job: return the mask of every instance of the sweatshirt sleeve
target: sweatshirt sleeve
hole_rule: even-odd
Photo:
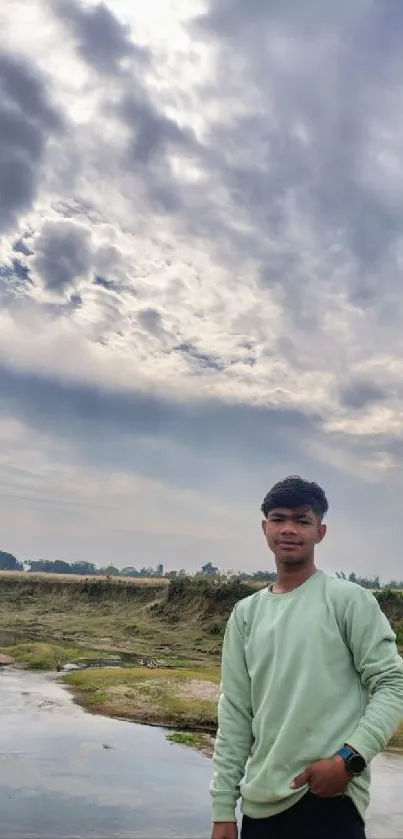
[[[349,647],[352,654],[355,667],[360,676],[362,685],[369,691],[369,701],[355,731],[349,740],[349,745],[356,749],[369,762],[386,747],[391,737],[403,720],[403,661],[398,652],[396,644],[396,636],[373,594],[369,591],[359,587],[356,596],[349,602],[345,614],[345,625]]]
[[[213,757],[213,778],[210,785],[210,793],[212,797],[212,810],[213,822],[236,821],[235,813],[237,801],[240,795],[240,785],[252,745],[252,716],[250,678],[245,660],[244,643],[237,611],[238,603],[233,610],[227,623],[222,650],[220,697],[218,705],[218,727]]]

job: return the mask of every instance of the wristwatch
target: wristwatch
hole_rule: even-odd
[[[346,766],[348,773],[353,776],[359,776],[363,772],[367,765],[365,759],[356,751],[351,747],[345,744],[336,754],[342,757]]]

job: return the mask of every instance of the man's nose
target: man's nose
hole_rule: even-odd
[[[296,524],[292,521],[284,521],[283,523],[280,531],[282,535],[288,535],[286,534],[294,535],[297,533],[297,529]]]

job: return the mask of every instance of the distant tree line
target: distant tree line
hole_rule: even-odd
[[[379,575],[372,579],[370,578],[357,576],[354,572],[350,573],[348,576],[343,572],[336,572],[336,576],[340,579],[344,579],[358,584],[365,588],[373,590],[378,590],[382,588],[379,577]],[[403,588],[403,582],[392,581],[387,584],[387,588]]]
[[[22,563],[13,555],[0,550],[0,570],[23,571],[37,573],[73,574],[84,576],[98,575],[107,576],[147,577],[160,577],[164,576],[164,569],[162,564],[157,564],[156,568],[148,567],[143,567],[139,569],[132,567],[128,567],[120,569],[112,565],[101,567],[96,566],[94,563],[83,561],[78,561],[70,563],[60,560],[51,561],[49,560],[32,560],[28,562]]]
[[[276,577],[276,573],[262,570],[249,573],[230,570],[222,572],[210,562],[205,563],[197,573],[191,574],[184,569],[164,572],[164,567],[162,563],[158,563],[155,568],[149,566],[138,568],[129,566],[119,569],[113,565],[98,567],[93,562],[79,561],[70,563],[60,560],[34,560],[23,563],[10,553],[0,550],[0,570],[19,571],[24,571],[28,573],[43,573],[66,574],[85,576],[118,576],[136,578],[161,578],[174,579],[184,577],[195,577],[212,578],[218,581],[237,580],[241,582],[273,582]],[[345,579],[372,590],[379,590],[383,588],[394,589],[403,589],[403,581],[392,580],[384,584],[380,582],[379,575],[374,578],[360,576],[352,572],[348,575],[342,571],[337,571],[336,576],[341,579]]]
[[[7,552],[0,551],[0,570],[13,570],[20,571],[24,570],[23,563],[18,561],[15,556]]]

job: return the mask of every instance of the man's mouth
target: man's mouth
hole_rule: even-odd
[[[294,549],[300,547],[299,543],[296,543],[288,541],[282,541],[278,543],[280,547],[288,549]]]

